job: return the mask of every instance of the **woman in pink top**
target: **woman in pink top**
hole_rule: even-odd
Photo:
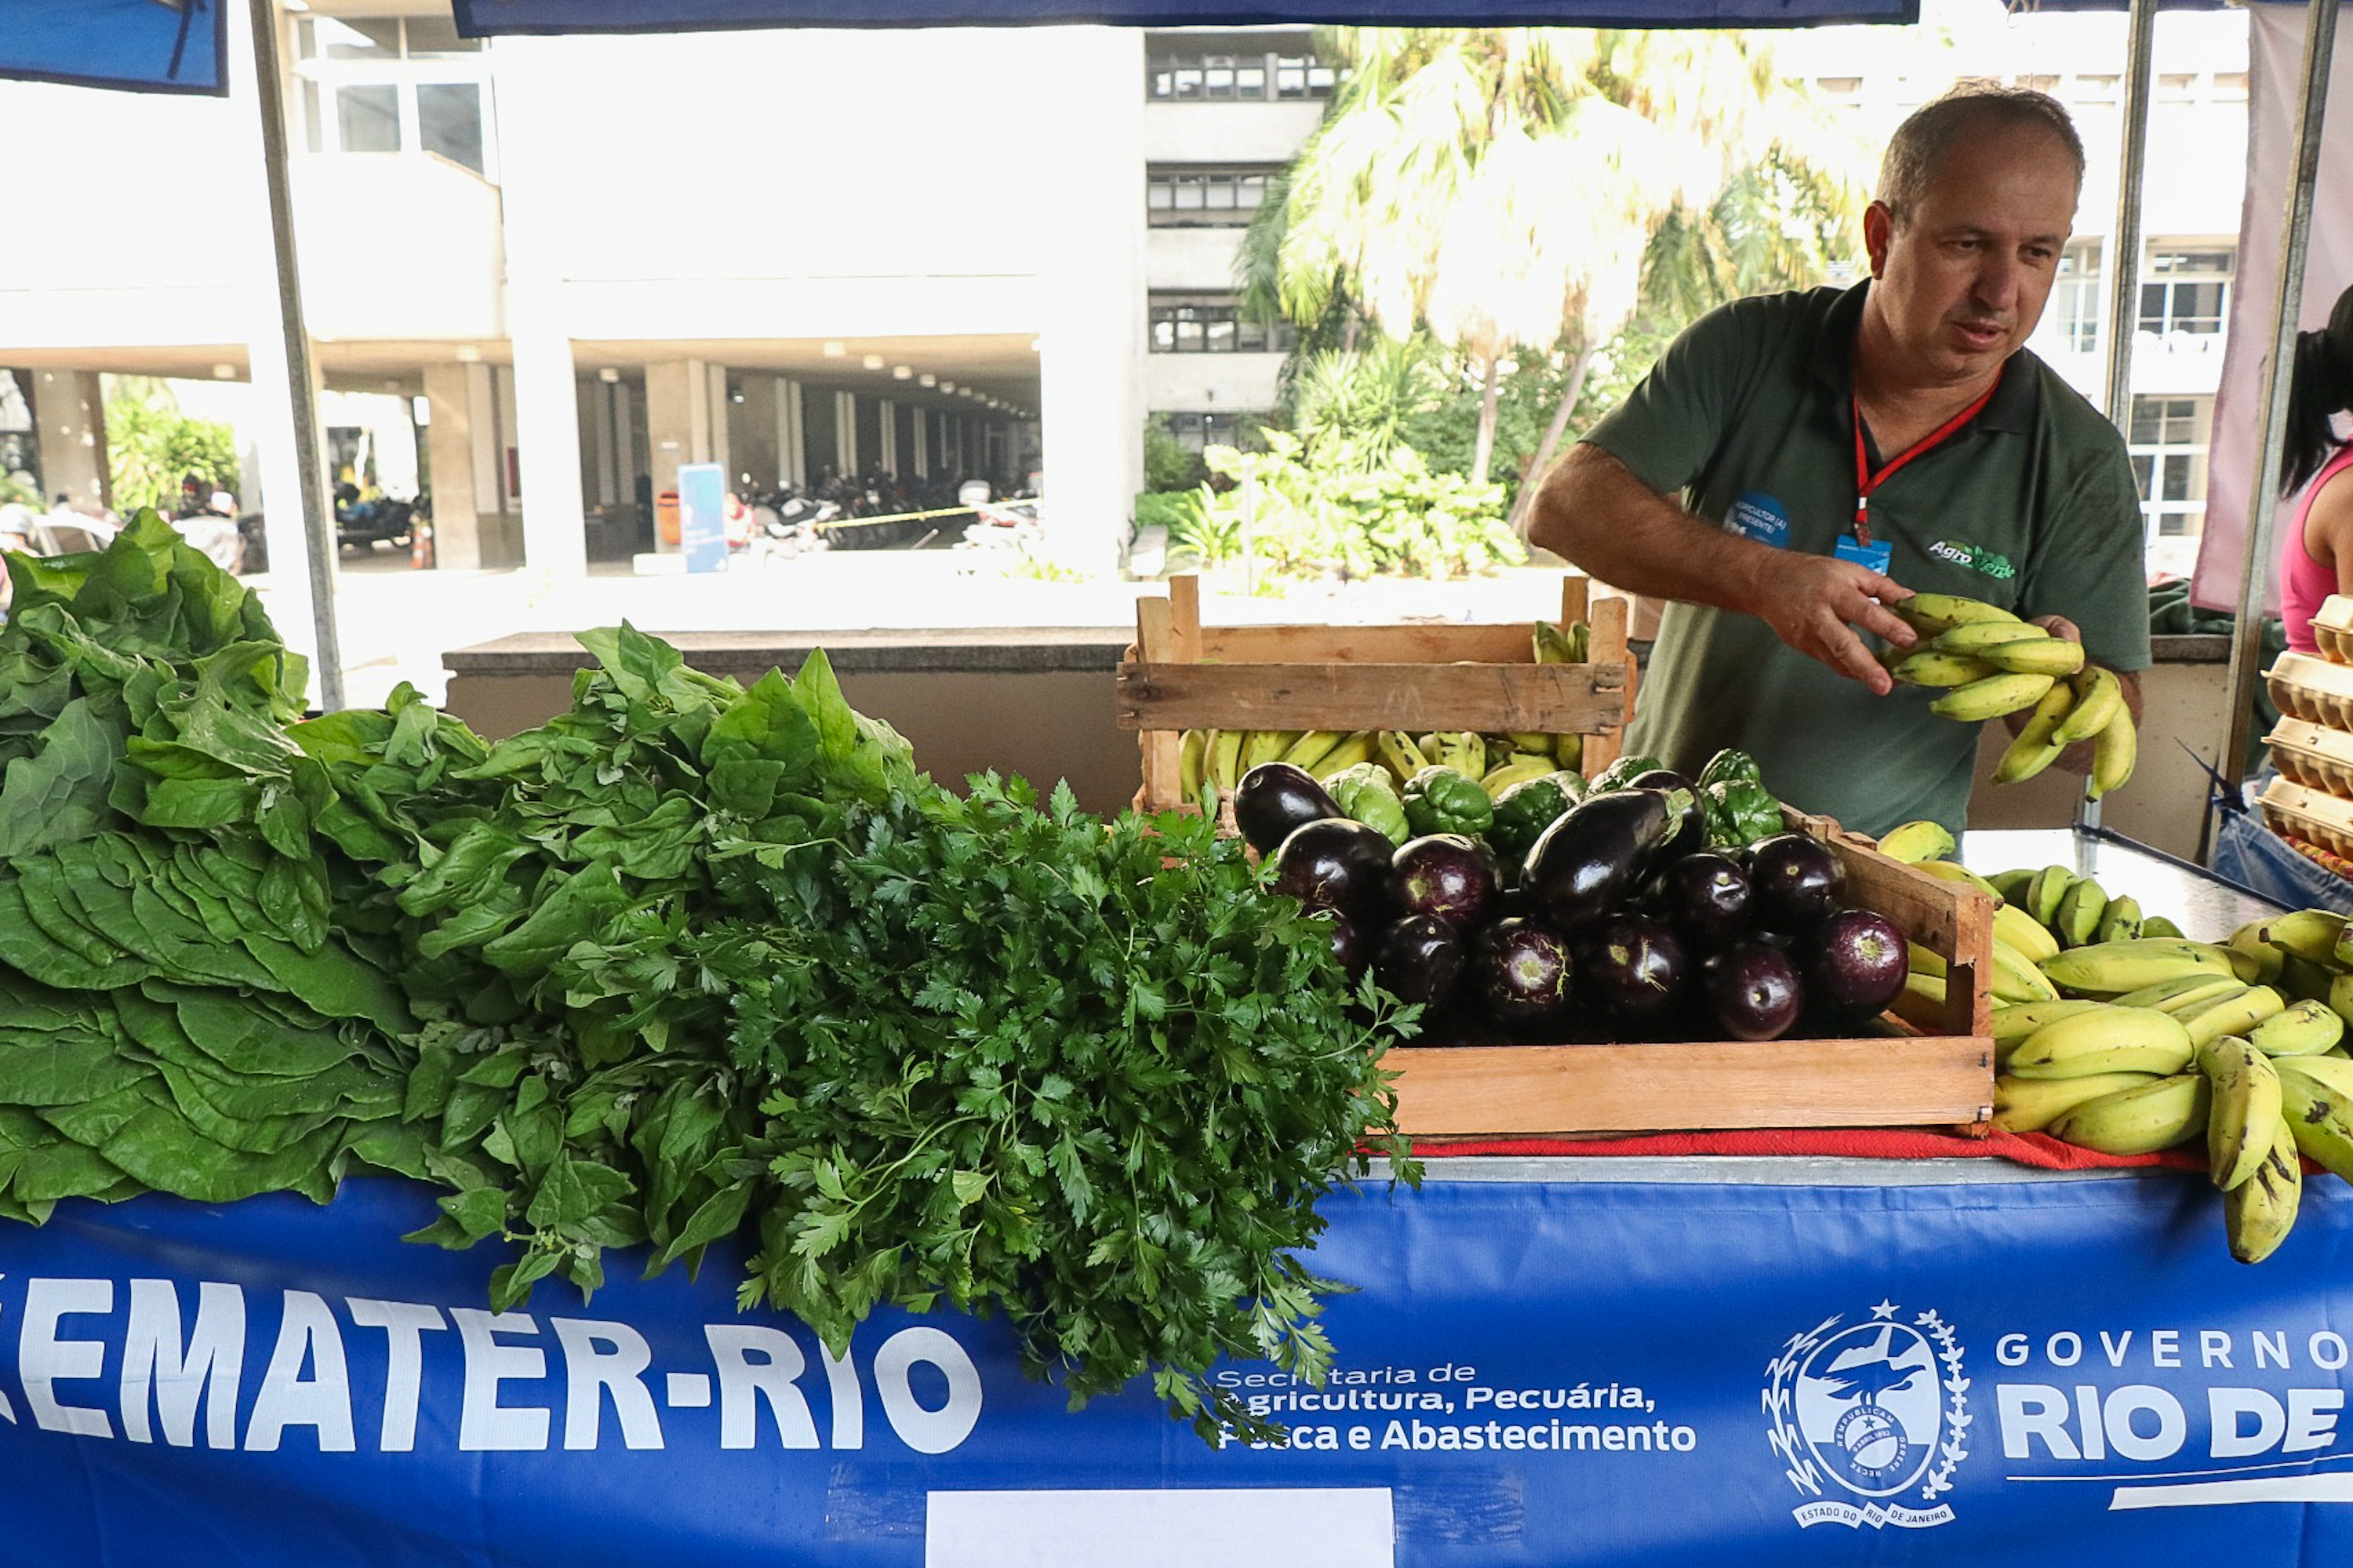
[[[2337,435],[2333,416],[2353,407],[2353,288],[2337,301],[2326,329],[2298,335],[2291,376],[2280,484],[2283,499],[2303,493],[2280,552],[2280,598],[2288,647],[2306,653],[2316,652],[2309,622],[2330,594],[2353,594],[2353,482],[2342,477],[2353,468],[2353,444]]]

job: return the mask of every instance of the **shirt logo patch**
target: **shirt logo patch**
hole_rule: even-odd
[[[1777,498],[1766,493],[1751,492],[1743,494],[1735,501],[1725,520],[1724,526],[1727,532],[1775,547],[1786,547],[1788,540],[1789,521],[1786,511]]]
[[[2016,576],[2016,567],[2007,557],[1989,549],[1963,541],[1947,539],[1929,544],[1925,552],[1933,558],[1978,572],[1989,577],[2007,580]]]

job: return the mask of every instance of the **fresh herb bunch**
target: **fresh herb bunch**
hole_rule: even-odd
[[[372,878],[352,917],[396,935],[413,1005],[426,1021],[406,1100],[410,1115],[432,1124],[427,1171],[454,1191],[418,1238],[461,1249],[493,1235],[520,1243],[520,1256],[492,1275],[492,1304],[512,1307],[551,1274],[591,1290],[602,1283],[605,1249],[650,1242],[657,1269],[734,1231],[755,1195],[757,1095],[744,1090],[727,1055],[728,1012],[739,985],[791,957],[789,928],[770,929],[752,868],[832,858],[846,810],[919,787],[909,747],[892,730],[850,709],[819,652],[792,683],[773,673],[749,688],[690,669],[675,648],[625,626],[582,635],[599,665],[577,677],[571,709],[431,779],[406,773],[398,723],[362,715],[316,744],[349,810],[322,823]]]
[[[1017,1328],[1029,1367],[1064,1384],[1074,1406],[1149,1372],[1157,1395],[1203,1434],[1263,1437],[1280,1430],[1204,1378],[1219,1358],[1266,1359],[1319,1382],[1329,1360],[1317,1297],[1336,1287],[1299,1261],[1324,1227],[1314,1202],[1390,1142],[1396,1096],[1377,1063],[1382,1003],[1367,985],[1353,1008],[1324,925],[1261,893],[1240,847],[1193,815],[1100,819],[1082,813],[1064,783],[1042,807],[1026,780],[972,779],[968,796],[917,792],[858,816],[859,850],[824,866],[795,862],[766,876],[780,922],[816,907],[838,912],[805,952],[741,994],[733,1039],[747,1082],[765,1084],[778,1191],[754,1215],[760,1245],[744,1296],[790,1308],[838,1350],[878,1302],[1005,1313]]]

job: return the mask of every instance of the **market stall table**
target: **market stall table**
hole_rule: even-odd
[[[1077,1412],[1025,1375],[1001,1323],[877,1313],[838,1361],[791,1319],[735,1310],[732,1258],[644,1282],[622,1272],[590,1303],[554,1287],[503,1316],[483,1308],[488,1259],[397,1241],[432,1215],[429,1192],[396,1181],[356,1181],[328,1208],[281,1195],[216,1209],[163,1198],[69,1208],[44,1228],[0,1230],[0,1522],[22,1562],[581,1565],[682,1562],[908,1564],[1643,1564],[2122,1562],[2208,1552],[2263,1564],[2337,1564],[2353,1547],[2340,1282],[2353,1255],[2353,1208],[2341,1186],[2317,1189],[2288,1245],[2257,1269],[2231,1263],[2204,1179],[2181,1171],[2026,1178],[1997,1162],[1438,1160],[1419,1192],[1374,1183],[1332,1199],[1316,1267],[1359,1287],[1328,1309],[1339,1372],[1319,1390],[1265,1365],[1229,1368],[1229,1384],[1293,1428],[1294,1449],[1208,1448],[1140,1389]]]

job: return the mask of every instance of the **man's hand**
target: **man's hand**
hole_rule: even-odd
[[[1777,548],[1758,556],[1746,609],[1762,620],[1788,646],[1884,696],[1894,688],[1894,679],[1858,634],[1857,628],[1878,636],[1897,648],[1911,648],[1917,640],[1912,629],[1884,605],[1911,597],[1912,590],[1857,563]]]
[[[1530,542],[1556,552],[1597,579],[1639,595],[1704,604],[1757,617],[1790,647],[1883,695],[1893,689],[1893,680],[1872,654],[1855,629],[1876,634],[1900,649],[1914,646],[1915,634],[1883,603],[1910,597],[1911,591],[1858,564],[1777,547],[1741,538],[1693,518],[1670,498],[1648,490],[1616,456],[1586,442],[1572,448],[1543,480],[1530,517]]]

